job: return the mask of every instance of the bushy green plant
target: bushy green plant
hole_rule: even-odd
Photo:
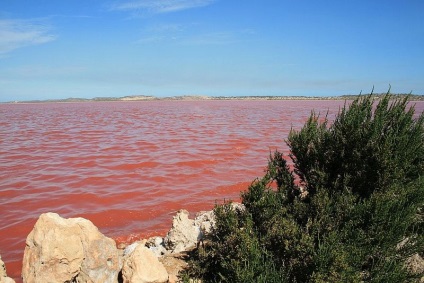
[[[217,224],[210,236],[210,242],[198,250],[193,262],[191,271],[206,282],[408,282],[421,275],[411,273],[405,266],[405,259],[424,249],[422,206],[424,202],[424,114],[414,118],[414,107],[408,104],[408,98],[399,98],[388,94],[375,101],[375,96],[360,96],[350,104],[346,104],[331,124],[326,117],[321,118],[313,112],[301,131],[291,131],[287,141],[291,151],[289,156],[293,164],[293,170],[289,167],[283,154],[276,152],[270,156],[267,171],[263,177],[254,181],[241,196],[245,208],[235,210],[231,204],[218,205],[215,209]]]
[[[185,276],[189,278],[193,275],[197,276],[201,275],[204,281],[213,282],[260,282],[264,283],[273,282],[278,283],[283,282],[282,274],[284,273],[279,272],[268,252],[262,249],[259,239],[255,233],[251,216],[246,210],[234,208],[230,202],[216,207],[214,211],[217,221],[214,230],[207,242],[192,255],[192,264],[191,268]]]

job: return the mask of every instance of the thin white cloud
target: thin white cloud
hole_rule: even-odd
[[[183,32],[186,28],[187,25],[171,23],[165,23],[161,24],[157,24],[153,26],[151,26],[146,29],[148,32],[155,33],[172,33]]]
[[[163,42],[187,45],[227,45],[249,41],[257,33],[252,29],[228,30],[208,32],[197,31],[193,32],[189,27],[197,24],[159,24],[145,28],[143,37],[136,42],[141,43],[154,43]]]
[[[161,24],[156,24],[152,26],[148,26],[143,32],[144,34],[141,39],[136,42],[140,43],[154,43],[166,41],[173,41],[175,42],[183,36],[186,30],[187,24],[163,23]]]
[[[154,13],[165,13],[174,12],[200,7],[207,6],[216,1],[214,0],[136,0],[132,1],[128,1],[117,3],[111,7],[112,10],[121,11],[146,11]]]
[[[0,55],[3,55],[12,51],[19,48],[33,45],[37,45],[46,43],[55,40],[56,37],[50,33],[50,28],[38,20],[29,20],[7,19],[0,19]]]
[[[206,33],[201,33],[194,35],[192,35],[182,39],[180,43],[188,45],[229,45],[244,42],[248,42],[253,34],[256,34],[251,30],[235,30],[229,30],[225,31],[218,31]]]
[[[213,32],[209,33],[201,34],[187,38],[183,41],[184,44],[193,45],[226,45],[235,43],[240,41],[240,40],[234,32],[230,31],[223,31],[219,32]]]
[[[146,36],[138,40],[137,39],[137,43],[155,43],[162,42],[169,39],[164,36],[160,35],[154,35],[150,36]]]

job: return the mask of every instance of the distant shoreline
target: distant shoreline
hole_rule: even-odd
[[[2,104],[14,104],[37,103],[60,103],[83,102],[120,102],[143,101],[206,101],[229,100],[354,100],[358,95],[325,96],[259,96],[211,96],[189,95],[181,96],[161,97],[137,95],[135,96],[113,97],[97,97],[88,99],[86,98],[74,98],[58,99],[36,100],[28,100],[18,101],[0,102]],[[424,95],[410,95],[410,101],[424,101]],[[377,97],[384,95],[385,93],[379,94],[372,94]],[[409,94],[394,94],[393,95],[405,96]],[[361,95],[367,95],[366,93]]]

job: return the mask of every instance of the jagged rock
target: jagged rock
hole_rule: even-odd
[[[200,233],[198,237],[198,241],[203,240],[206,236],[209,232],[210,233],[212,228],[215,224],[215,216],[213,210],[209,211],[199,212],[194,220],[194,225],[198,227],[199,227]]]
[[[159,258],[159,260],[163,265],[168,273],[169,276],[168,283],[174,283],[183,282],[179,277],[179,272],[187,268],[188,267],[188,263],[186,261],[186,257],[187,255],[183,253],[179,253],[181,254],[169,254]]]
[[[122,278],[124,283],[161,283],[168,282],[168,274],[162,263],[160,263],[157,257],[146,247],[141,243],[137,242],[129,246],[128,246],[124,253],[124,261],[122,271]]]
[[[11,278],[7,276],[6,267],[0,256],[0,283],[15,283],[15,281]]]
[[[118,281],[118,274],[121,270],[122,260],[116,247],[116,243],[111,239],[104,236],[89,220],[81,218],[73,218],[65,219],[54,213],[45,213],[40,216],[33,229],[27,237],[24,255],[22,272],[23,282],[31,283],[34,282],[65,282],[92,283],[96,282],[109,283],[113,283]]]
[[[124,257],[129,255],[132,254],[135,249],[138,245],[142,245],[144,246],[146,242],[146,240],[141,240],[143,241],[137,241],[127,246],[124,250],[123,255]]]
[[[244,204],[236,202],[232,202],[234,203],[231,203],[232,207],[235,211],[245,211],[246,208],[245,208]]]
[[[145,245],[158,257],[160,257],[166,254],[167,252],[167,251],[164,245],[164,239],[161,237],[156,236],[158,237],[153,237],[148,239]]]
[[[0,283],[15,283],[15,280],[11,279],[13,278],[7,277],[1,277],[0,279]]]
[[[13,278],[7,277],[1,277],[0,279],[0,283],[15,283],[15,280],[11,279]]]
[[[170,231],[167,234],[164,240],[165,246],[167,249],[174,253],[178,253],[189,249],[195,247],[198,241],[200,233],[200,228],[194,225],[194,220],[188,218],[189,212],[185,210],[180,210],[174,217],[172,227]]]
[[[215,225],[215,216],[213,211],[208,211],[199,213],[194,220],[188,218],[189,212],[185,210],[179,210],[173,219],[172,227],[164,239],[164,245],[167,250],[173,253],[179,253],[183,251],[187,251],[195,247],[199,241],[203,240]],[[245,208],[243,204],[237,203],[233,203],[232,206],[234,210],[244,210]]]
[[[0,257],[0,278],[5,277],[7,276],[6,272],[6,268],[4,263],[1,258],[1,254]]]

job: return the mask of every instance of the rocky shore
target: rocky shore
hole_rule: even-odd
[[[164,237],[157,236],[132,243],[126,246],[117,246],[115,241],[102,234],[92,222],[83,218],[73,218],[65,219],[55,213],[45,213],[41,215],[26,240],[22,271],[22,279],[24,283],[171,283],[183,282],[178,273],[188,266],[187,262],[188,252],[194,249],[205,239],[215,224],[215,219],[213,211],[199,212],[194,219],[189,219],[189,212],[185,210],[179,210],[173,218],[172,227]],[[416,253],[408,259],[406,263],[408,268],[415,273],[422,273],[424,269],[424,259]],[[12,283],[16,281],[6,275],[6,267],[0,256],[0,283]],[[243,204],[233,203],[233,209],[244,209]],[[423,276],[419,282],[424,282]]]
[[[127,246],[117,246],[114,240],[102,234],[92,222],[83,218],[63,218],[57,214],[49,212],[41,215],[26,240],[22,271],[22,279],[24,283],[49,282],[95,282],[109,283],[122,282],[127,283],[134,282],[180,282],[178,272],[188,265],[185,260],[186,253],[196,247],[199,242],[203,240],[214,224],[214,215],[212,211],[198,213],[194,219],[190,219],[188,211],[180,209],[174,217],[172,226],[165,237],[154,237],[133,243]],[[5,266],[0,256],[0,283],[16,282],[7,276]],[[235,207],[242,207],[238,203]]]

